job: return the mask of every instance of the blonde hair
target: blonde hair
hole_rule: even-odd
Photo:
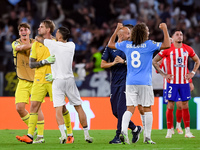
[[[40,22],[44,24],[46,28],[50,28],[50,33],[52,34],[53,33],[55,29],[55,25],[53,21],[48,19],[43,21],[42,22]]]

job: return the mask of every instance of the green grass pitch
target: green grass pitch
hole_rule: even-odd
[[[113,138],[115,134],[115,130],[91,130],[89,131],[90,135],[94,138],[94,142],[93,143],[89,143],[85,142],[83,132],[82,130],[77,130],[73,131],[75,140],[76,141],[72,144],[59,144],[59,139],[60,134],[59,130],[46,130],[44,131],[45,139],[45,143],[41,144],[28,144],[19,142],[15,137],[17,135],[21,135],[21,136],[27,133],[27,130],[0,130],[0,150],[56,150],[60,149],[71,150],[124,150],[136,150],[140,149],[149,150],[147,149],[154,150],[162,149],[165,150],[171,150],[169,149],[176,150],[184,150],[186,149],[191,150],[196,149],[200,149],[200,130],[198,130],[192,129],[191,132],[197,137],[193,138],[185,138],[184,135],[179,135],[175,130],[175,133],[171,139],[166,139],[165,136],[167,131],[168,130],[165,129],[161,130],[153,130],[152,133],[152,140],[156,142],[156,145],[152,145],[144,144],[143,141],[143,134],[141,134],[139,141],[136,143],[128,145],[120,144],[108,144],[109,141]],[[131,141],[131,135],[129,130],[129,138]]]

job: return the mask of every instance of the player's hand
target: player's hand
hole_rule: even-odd
[[[189,80],[194,77],[194,74],[190,72],[191,73],[186,74],[185,79],[188,80]]]
[[[160,29],[162,30],[167,29],[167,27],[166,23],[161,23],[159,26]]]
[[[173,75],[169,74],[167,74],[163,77],[165,77],[167,81],[173,80]]]
[[[46,74],[45,78],[46,80],[47,81],[52,82],[53,80],[52,74]]]
[[[120,56],[116,56],[114,62],[116,63],[114,64],[120,63],[124,63],[124,61]]]
[[[46,59],[42,60],[42,63],[43,65],[48,64],[53,64],[55,61],[55,55],[52,55],[50,56]]]
[[[118,23],[116,29],[117,31],[123,28],[123,24],[122,23]]]

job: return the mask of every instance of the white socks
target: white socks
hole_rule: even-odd
[[[127,137],[128,135],[128,127],[130,120],[132,116],[132,113],[129,111],[125,111],[124,115],[123,113],[122,122],[122,126],[121,133],[124,133]]]
[[[59,129],[61,133],[61,135],[62,137],[66,137],[65,128],[64,130],[65,124],[62,125],[59,125]]]
[[[152,128],[153,118],[152,112],[146,112],[144,113],[145,115],[145,134],[147,138],[151,139],[151,132]]]
[[[143,129],[145,126],[145,115],[141,115],[140,113],[142,123],[143,125]]]
[[[85,138],[89,137],[88,127],[84,128],[83,127]]]
[[[145,130],[145,115],[142,115],[140,114],[142,122],[144,132],[143,130],[143,134],[145,140],[146,137]]]

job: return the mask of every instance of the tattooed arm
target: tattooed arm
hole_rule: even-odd
[[[36,59],[30,57],[29,62],[29,63],[30,68],[34,69],[32,68],[37,68],[43,66],[42,61],[37,62]]]
[[[52,55],[50,56],[46,59],[42,60],[38,62],[37,63],[36,59],[30,57],[29,62],[30,69],[31,68],[37,68],[43,66],[47,64],[53,64],[55,61],[55,55]]]

